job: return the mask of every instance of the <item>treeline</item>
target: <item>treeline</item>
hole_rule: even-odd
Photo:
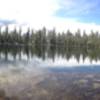
[[[96,47],[100,47],[100,36],[99,32],[95,32],[91,31],[91,32],[88,36],[87,34],[84,30],[83,35],[81,35],[81,32],[78,28],[77,32],[73,33],[69,30],[66,31],[68,32],[65,32],[59,33],[54,30],[56,29],[50,30],[46,30],[46,28],[40,29],[42,30],[36,30],[38,31],[30,30],[28,27],[27,32],[23,33],[22,34],[22,30],[20,27],[19,31],[15,28],[11,31],[9,31],[8,25],[5,29],[5,30],[2,31],[2,29],[0,26],[0,45],[29,45],[34,46],[38,45],[53,46],[57,47],[58,46],[71,47],[69,46],[76,47],[94,47],[92,48]]]

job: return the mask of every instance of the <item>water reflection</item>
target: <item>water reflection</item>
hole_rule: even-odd
[[[12,61],[23,61],[21,62],[26,61],[33,60],[33,58],[38,58],[38,60],[41,59],[42,61],[46,61],[46,63],[51,61],[51,62],[55,63],[59,61],[61,63],[59,64],[66,62],[66,61],[70,63],[71,62],[79,64],[79,63],[83,64],[88,62],[92,63],[95,62],[95,63],[99,62],[100,58],[100,49],[93,48],[91,49],[84,47],[85,48],[66,47],[58,46],[60,47],[46,46],[34,46],[36,47],[32,46],[9,46],[5,45],[7,46],[0,46],[0,62],[4,62],[3,61],[7,63],[8,62],[10,63]]]
[[[41,98],[44,100],[67,100],[65,99],[72,100],[99,100],[100,98],[100,69],[100,61],[99,63],[100,57],[100,50],[98,49],[90,49],[85,47],[83,48],[64,47],[42,46],[37,46],[37,44],[34,48],[34,46],[0,46],[0,100],[41,100]],[[69,68],[68,66],[77,66],[79,65],[80,66],[76,68],[72,67]],[[99,65],[93,65],[94,63]],[[90,62],[91,66],[88,65]],[[87,64],[88,66],[84,65]]]

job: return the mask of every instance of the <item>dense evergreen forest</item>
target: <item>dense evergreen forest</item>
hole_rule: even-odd
[[[43,46],[41,45],[49,46],[53,46],[58,47],[56,46],[71,47],[89,47],[93,48],[100,47],[100,36],[99,32],[95,32],[91,31],[90,35],[86,35],[88,34],[84,31],[82,36],[81,34],[81,32],[78,28],[77,32],[73,33],[69,30],[68,30],[65,32],[59,33],[61,32],[57,33],[55,29],[51,30],[46,30],[46,28],[40,29],[42,30],[36,30],[38,31],[30,30],[28,27],[27,32],[23,33],[22,34],[22,30],[21,27],[18,31],[15,27],[13,30],[14,31],[9,31],[9,29],[7,25],[5,29],[5,30],[2,31],[2,27],[0,27],[0,45],[17,45],[24,46],[29,45],[34,46],[38,45],[39,47],[39,45]]]

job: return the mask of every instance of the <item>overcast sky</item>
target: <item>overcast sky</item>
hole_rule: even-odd
[[[100,0],[0,0],[0,24],[7,24],[20,26],[24,27],[25,26],[33,27],[35,29],[39,29],[43,27],[44,26],[50,29],[55,27],[57,31],[67,31],[65,30],[70,29],[73,31],[77,30],[79,28],[83,30],[85,30],[84,29],[88,31],[91,30],[99,30],[100,32],[100,9],[99,4],[100,6]]]

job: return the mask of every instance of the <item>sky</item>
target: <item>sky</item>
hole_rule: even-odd
[[[99,21],[100,15],[100,9],[99,4],[100,6],[100,0],[0,0],[0,25],[9,25],[9,27],[17,26],[20,27],[20,26],[24,28],[29,27],[36,29],[40,29],[45,26],[47,29],[51,29],[54,28],[58,31],[67,31],[67,29],[70,29],[71,31],[75,31],[78,29],[85,30],[89,33],[91,30],[98,31],[100,32],[100,19]]]

